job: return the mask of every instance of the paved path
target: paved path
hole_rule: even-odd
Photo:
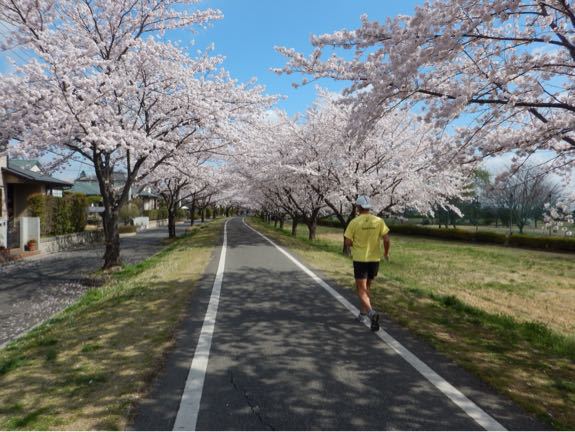
[[[20,261],[0,268],[0,347],[30,328],[44,321],[55,313],[76,301],[89,287],[83,284],[87,274],[101,267],[104,248],[102,244],[93,246]],[[138,262],[160,251],[164,246],[162,242],[167,236],[167,226],[140,232],[137,236],[121,238],[121,256],[124,262],[129,263]],[[182,224],[177,226],[177,235],[182,234],[188,225]]]
[[[486,386],[386,319],[382,323],[385,330],[416,356],[428,366],[469,399],[458,405],[445,395],[451,391],[447,382],[440,382],[438,388],[381,339],[383,332],[376,334],[355,320],[351,311],[340,302],[357,303],[352,291],[335,287],[341,297],[339,301],[286,256],[236,218],[227,223],[227,247],[222,279],[215,276],[219,263],[220,251],[216,255],[190,304],[189,316],[177,338],[176,348],[168,357],[165,368],[154,382],[149,395],[138,407],[132,427],[137,430],[170,430],[174,428],[206,430],[413,430],[482,430],[480,423],[469,416],[481,411],[480,418],[495,427],[502,426],[508,429],[544,429],[545,425],[538,423]],[[217,308],[215,323],[207,318]],[[216,297],[221,281],[221,296]]]

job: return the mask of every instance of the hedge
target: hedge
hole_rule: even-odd
[[[438,229],[421,226],[411,225],[391,225],[390,228],[393,233],[409,235],[414,235],[437,238],[448,240],[452,240],[482,243],[489,243],[544,250],[570,252],[575,252],[575,239],[568,238],[548,237],[536,237],[524,235],[514,234],[510,236],[498,233],[485,231],[470,231],[458,229]]]
[[[87,223],[87,210],[88,202],[85,195],[81,194],[67,194],[63,197],[56,197],[40,194],[34,194],[28,198],[28,212],[31,217],[40,217],[41,233],[44,236],[59,235],[78,232],[83,232]]]
[[[118,230],[119,234],[136,233],[137,231],[137,227],[133,225],[120,225],[118,228]]]
[[[163,207],[162,207],[158,209],[145,210],[144,212],[144,216],[149,217],[150,220],[160,220],[167,219],[168,217],[168,212],[167,208]]]

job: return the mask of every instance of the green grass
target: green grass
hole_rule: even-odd
[[[383,263],[372,290],[373,304],[396,321],[431,343],[439,350],[556,428],[575,429],[575,341],[575,295],[575,259],[572,255],[510,249],[494,246],[461,244],[428,239],[395,236],[392,232],[391,263]],[[341,254],[342,231],[332,228],[320,227],[317,242],[307,241],[305,229],[301,229],[297,238],[291,238],[286,230],[276,229],[256,219],[249,222],[291,250],[309,265],[340,285],[352,289],[354,284],[350,259]]]
[[[164,354],[173,342],[173,334],[184,314],[196,284],[202,275],[218,239],[222,220],[195,228],[192,234],[169,243],[163,251],[141,263],[127,266],[116,273],[108,275],[100,272],[95,276],[108,280],[103,286],[91,289],[73,305],[0,351],[0,429],[43,429],[108,430],[125,429],[133,406],[142,395],[161,363]]]

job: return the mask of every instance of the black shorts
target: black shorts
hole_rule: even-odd
[[[354,278],[357,279],[369,279],[369,280],[373,279],[377,276],[379,267],[379,261],[373,262],[361,262],[353,261],[354,273]]]

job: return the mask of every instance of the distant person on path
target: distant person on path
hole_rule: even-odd
[[[369,294],[372,281],[377,275],[381,258],[381,239],[383,239],[384,251],[384,259],[388,261],[390,248],[389,229],[382,219],[370,213],[371,205],[368,196],[359,196],[356,201],[356,206],[358,210],[358,215],[349,224],[344,234],[345,245],[351,248],[357,293],[360,301],[360,311],[359,320],[363,322],[366,317],[370,318],[372,331],[379,331],[379,314],[372,308]]]

